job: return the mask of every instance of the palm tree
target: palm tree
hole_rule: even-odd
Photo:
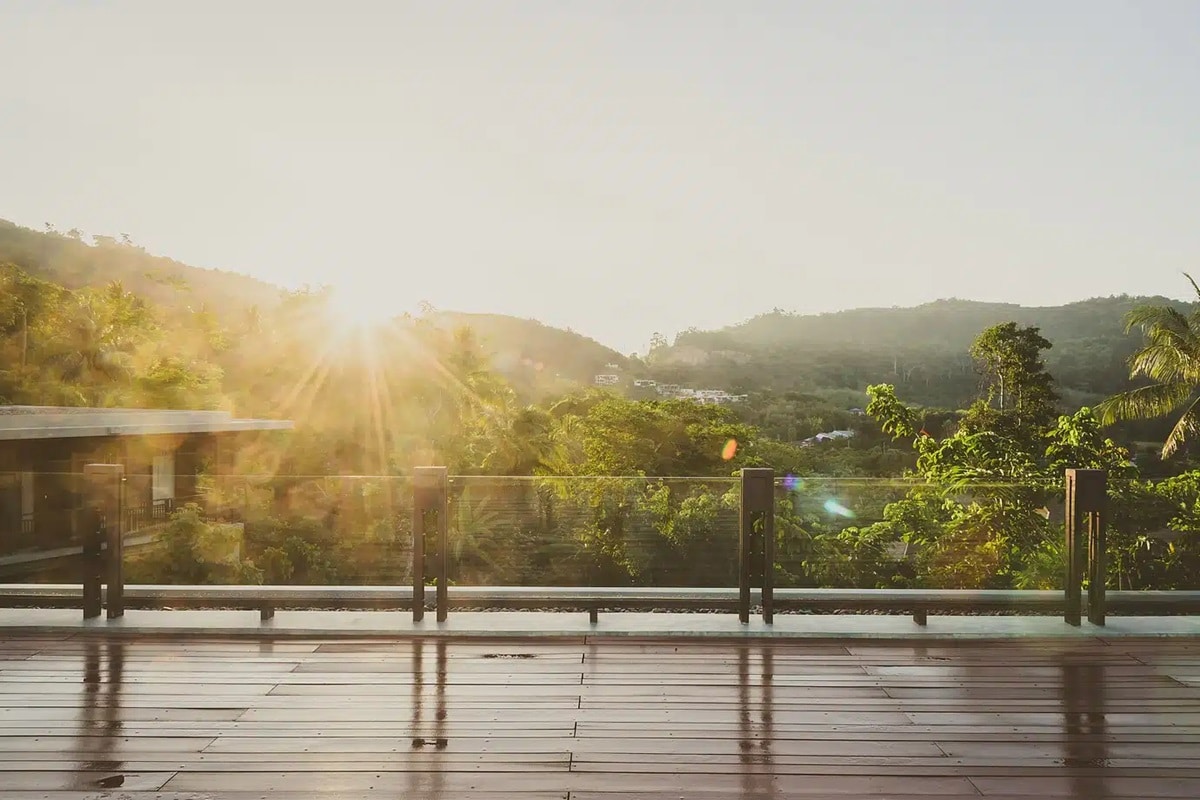
[[[1146,337],[1146,344],[1130,358],[1130,378],[1149,378],[1153,383],[1111,397],[1099,404],[1097,410],[1101,423],[1107,425],[1119,420],[1161,417],[1185,409],[1164,442],[1161,455],[1164,459],[1176,452],[1180,445],[1200,432],[1200,302],[1188,315],[1169,306],[1145,306],[1134,309],[1126,316],[1126,333],[1136,327],[1141,328]],[[1200,287],[1192,277],[1185,274],[1200,301]]]
[[[61,378],[85,393],[88,401],[97,405],[102,385],[127,377],[127,355],[105,313],[91,297],[81,297],[71,306],[66,308],[56,336],[46,344],[46,363],[57,367]]]

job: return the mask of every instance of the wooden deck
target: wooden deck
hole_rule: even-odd
[[[0,639],[0,797],[10,800],[239,798],[399,798],[510,799],[874,797],[1070,797],[1094,800],[1200,796],[1200,641],[1193,639],[923,644],[562,641],[270,641],[10,636]]]

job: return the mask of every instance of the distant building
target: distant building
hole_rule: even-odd
[[[834,430],[836,431],[823,432],[819,433],[812,437],[805,439],[800,442],[800,446],[811,446],[825,442],[844,440],[852,438],[856,435],[854,431],[850,430]]]
[[[715,389],[697,389],[682,387],[676,384],[659,384],[656,389],[661,396],[691,399],[702,404],[725,404],[743,402],[749,398],[747,394],[732,395],[723,390]]]
[[[657,386],[656,381],[643,379],[639,379],[634,381],[633,385],[638,388],[654,388]]]
[[[620,377],[615,374],[599,374],[594,377],[595,384],[601,386],[606,386],[617,385],[620,381]]]
[[[726,404],[742,402],[747,399],[748,395],[732,395],[723,390],[707,389],[695,390],[693,397],[699,402],[707,404]]]

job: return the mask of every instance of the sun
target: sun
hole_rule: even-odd
[[[366,286],[340,286],[332,288],[328,307],[332,318],[331,323],[342,332],[361,331],[382,326],[401,313],[394,297],[390,293],[373,290]]]

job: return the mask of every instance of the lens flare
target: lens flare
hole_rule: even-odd
[[[847,508],[836,500],[831,498],[825,501],[823,506],[826,512],[831,514],[848,518],[855,518],[854,512]]]
[[[736,454],[738,446],[736,439],[730,438],[725,444],[721,452],[721,457],[727,461],[732,460]]]
[[[797,476],[788,473],[783,480],[783,486],[788,491],[796,491],[803,487],[803,480]]]

